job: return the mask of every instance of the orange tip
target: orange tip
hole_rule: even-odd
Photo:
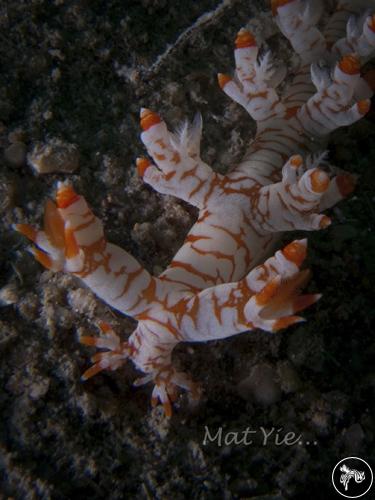
[[[336,183],[341,195],[344,197],[348,196],[354,190],[356,182],[355,181],[355,177],[349,174],[341,174],[343,175],[338,175],[335,180],[336,180]]]
[[[140,177],[143,177],[147,169],[151,164],[150,160],[146,159],[148,158],[140,157],[142,158],[137,158],[136,161],[137,172]]]
[[[52,259],[44,252],[32,246],[29,250],[36,260],[47,269],[52,269],[53,265]]]
[[[303,261],[305,260],[307,252],[307,239],[301,240],[296,240],[287,245],[282,251],[283,255],[290,261],[300,267]]]
[[[159,115],[147,108],[142,108],[141,111],[140,115],[141,119],[140,123],[142,130],[146,131],[153,126],[161,122],[161,119]]]
[[[98,324],[99,329],[104,333],[108,333],[108,332],[113,330],[110,324],[104,321],[99,321]]]
[[[360,69],[361,67],[359,59],[356,55],[352,54],[350,54],[343,57],[338,64],[339,68],[345,73],[351,75],[359,74],[360,73]]]
[[[235,45],[237,49],[241,48],[245,48],[253,46],[256,46],[256,41],[254,36],[248,31],[243,28],[238,32],[236,39],[235,40]]]
[[[369,17],[369,20],[368,25],[370,29],[374,32],[375,32],[375,14],[373,14],[373,15]]]
[[[58,183],[58,187],[56,195],[56,203],[58,208],[64,209],[66,208],[78,200],[80,197],[74,190],[72,186],[69,184],[62,183]]]
[[[277,10],[281,7],[293,2],[295,0],[271,0],[272,15],[275,16],[277,15]]]
[[[222,90],[228,82],[232,81],[232,78],[229,76],[225,74],[219,73],[217,76],[219,85]]]
[[[330,181],[329,176],[323,171],[319,169],[315,169],[312,173],[310,177],[312,190],[316,193],[321,193],[325,192],[328,188]]]
[[[85,381],[94,376],[98,373],[104,369],[104,368],[101,367],[99,363],[96,363],[84,372],[81,377],[82,380]]]
[[[34,242],[36,241],[37,234],[37,230],[30,225],[26,224],[14,224],[13,227],[14,229],[22,234],[30,240]]]
[[[357,102],[357,105],[359,113],[363,115],[366,115],[370,109],[371,105],[371,101],[369,99],[365,99]]]
[[[84,345],[91,346],[96,346],[97,341],[97,337],[91,336],[80,336],[79,338],[79,342]]]
[[[319,225],[321,229],[325,229],[326,228],[330,225],[332,221],[331,220],[328,216],[324,215],[323,216],[320,221],[320,223]]]
[[[301,166],[303,162],[302,156],[300,155],[295,155],[290,158],[290,163],[292,166],[297,168]]]
[[[290,316],[282,318],[281,318],[277,320],[273,326],[273,331],[275,332],[281,329],[284,329],[294,324],[306,321],[304,318],[297,316]]]

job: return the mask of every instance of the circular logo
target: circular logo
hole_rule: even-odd
[[[338,462],[334,468],[332,474],[332,483],[337,492],[342,496],[348,498],[359,498],[366,494],[371,488],[373,481],[373,473],[367,462],[360,458],[356,457],[347,457]]]

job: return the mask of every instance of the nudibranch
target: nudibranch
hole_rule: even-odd
[[[344,173],[331,177],[322,166],[318,152],[328,134],[339,127],[353,124],[369,111],[372,91],[360,73],[361,67],[375,52],[375,14],[364,10],[366,2],[340,0],[324,31],[317,28],[321,13],[315,1],[291,0],[272,0],[272,10],[275,21],[299,57],[300,67],[283,92],[277,92],[277,86],[285,79],[286,69],[273,65],[269,51],[261,56],[255,36],[245,29],[240,29],[235,42],[235,76],[218,74],[218,82],[224,93],[243,107],[256,122],[257,132],[243,161],[225,175],[218,174],[200,158],[201,119],[197,117],[191,125],[185,124],[178,133],[171,133],[160,116],[149,109],[140,110],[141,138],[150,157],[137,159],[137,169],[144,182],[160,193],[175,196],[198,208],[199,216],[173,260],[161,275],[154,277],[123,249],[106,241],[101,223],[84,200],[67,181],[58,183],[55,203],[46,201],[43,231],[24,224],[17,224],[15,228],[33,242],[32,253],[43,266],[51,270],[71,273],[79,278],[110,306],[138,321],[136,329],[127,340],[122,340],[107,323],[99,323],[99,336],[81,336],[81,343],[100,349],[92,358],[93,364],[83,375],[84,381],[104,369],[115,370],[130,359],[144,375],[136,384],[153,383],[152,403],[162,402],[166,415],[171,415],[171,404],[180,386],[198,397],[199,390],[187,374],[177,371],[171,361],[171,352],[179,342],[201,342],[223,338],[257,328],[273,333],[301,321],[300,312],[320,299],[320,294],[299,294],[309,279],[309,270],[300,270],[307,251],[307,239],[295,240],[269,258],[276,239],[282,231],[324,229],[330,224],[330,218],[322,213],[349,194],[354,186],[352,175]]]

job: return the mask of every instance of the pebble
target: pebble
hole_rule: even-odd
[[[12,283],[5,285],[4,287],[0,289],[0,305],[5,305],[3,306],[11,305],[17,303],[17,302],[19,298],[18,290],[16,285]]]
[[[60,173],[73,173],[79,166],[79,152],[76,145],[63,142],[59,139],[54,138],[44,145],[40,143],[36,145],[31,153],[27,155],[27,160],[37,174]]]

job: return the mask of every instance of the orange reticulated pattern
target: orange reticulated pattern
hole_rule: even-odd
[[[66,208],[72,204],[79,199],[79,196],[70,185],[63,185],[57,190],[56,199],[57,207],[62,209]]]
[[[343,57],[339,63],[339,68],[345,73],[350,75],[354,75],[359,73],[361,67],[360,62],[357,56],[356,56],[352,54],[351,55],[347,55]]]
[[[277,13],[278,8],[286,5],[289,3],[293,2],[295,0],[272,0],[271,3],[272,13],[274,16],[278,14]]]
[[[141,123],[141,128],[145,131],[152,127],[152,126],[157,124],[161,122],[161,119],[159,115],[152,111],[148,109],[143,109],[141,112],[141,120],[140,125]]]
[[[249,31],[242,29],[238,32],[236,39],[235,40],[235,45],[237,49],[239,48],[243,48],[247,47],[256,46],[256,42],[255,38]]]

